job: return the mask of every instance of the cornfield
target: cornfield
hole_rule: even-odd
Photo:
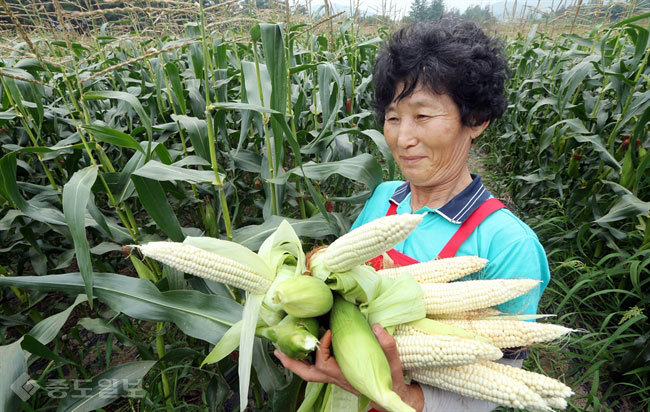
[[[237,359],[233,356],[206,367],[199,366],[214,344],[242,317],[243,294],[239,290],[184,274],[124,250],[122,246],[166,239],[180,242],[187,236],[207,236],[232,240],[254,250],[285,220],[313,247],[346,233],[373,189],[382,181],[400,177],[372,110],[372,69],[375,55],[392,27],[369,30],[353,18],[326,9],[320,17],[299,20],[280,7],[259,18],[233,1],[210,5],[179,1],[135,2],[124,8],[88,1],[72,10],[69,2],[54,0],[46,6],[0,1],[2,27],[0,53],[0,410],[232,410],[237,401]],[[650,404],[650,329],[648,322],[650,251],[650,117],[648,12],[581,34],[544,34],[537,25],[524,34],[505,39],[512,72],[509,112],[479,141],[494,193],[509,199],[537,232],[548,253],[554,277],[541,303],[541,312],[557,313],[559,322],[585,331],[572,337],[566,349],[533,348],[527,367],[566,381],[579,394],[568,403],[573,410],[645,410]],[[305,382],[279,367],[268,342],[255,340],[250,410],[295,411]]]

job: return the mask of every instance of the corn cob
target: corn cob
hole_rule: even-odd
[[[406,238],[409,234],[422,220],[424,214],[401,214],[382,217],[365,224],[342,236],[332,243],[324,252],[323,261],[326,268],[332,272],[344,272],[373,258],[390,249]]]
[[[263,293],[269,288],[271,281],[248,267],[236,261],[191,245],[175,242],[166,242],[150,242],[138,247],[143,255],[161,262],[171,267],[196,276],[223,283],[255,293]]]
[[[502,312],[495,308],[482,308],[468,311],[445,314],[436,315],[435,318],[437,320],[473,320],[486,318],[491,317],[498,316],[502,314]]]
[[[469,365],[424,369],[417,369],[405,372],[409,377],[418,382],[434,386],[466,396],[492,402],[503,406],[524,409],[531,411],[552,411],[542,397],[524,384],[491,368],[485,366],[479,363]]]
[[[330,311],[333,303],[333,296],[329,287],[320,279],[310,276],[296,276],[284,281],[278,285],[274,292],[273,303],[281,303],[282,309],[288,314],[300,318],[306,318],[320,316]]]
[[[330,313],[330,325],[332,333],[331,347],[337,362],[344,376],[353,387],[361,393],[387,410],[393,412],[411,412],[415,410],[403,402],[399,395],[392,391],[392,380],[390,366],[383,351],[365,318],[356,305],[345,300],[338,295],[334,300],[334,304]]]
[[[467,320],[437,319],[441,322],[474,332],[489,339],[494,345],[500,348],[508,348],[524,346],[554,340],[574,331],[574,330],[558,325],[545,323],[530,322],[517,320]]]
[[[475,340],[453,336],[424,333],[415,328],[404,325],[398,325],[394,335],[403,369],[406,370],[420,368],[428,368],[444,366],[456,366],[469,364],[484,360],[495,360],[502,357],[502,352],[494,346]]]
[[[561,382],[555,379],[533,372],[495,362],[481,362],[482,365],[493,369],[516,380],[525,384],[544,398],[556,398],[563,399],[571,396],[574,394],[572,390]]]
[[[484,268],[489,260],[474,256],[460,256],[451,258],[439,259],[426,262],[405,266],[379,270],[378,273],[385,277],[396,278],[403,273],[409,273],[420,283],[444,283],[459,279],[465,276],[478,271]]]
[[[542,397],[549,407],[554,408],[552,409],[565,410],[568,405],[567,401],[563,398],[554,397],[550,398]]]
[[[455,313],[489,307],[503,303],[524,294],[540,283],[533,279],[494,279],[492,280],[476,280],[437,284],[420,284],[423,290],[426,309],[428,315],[435,315],[449,313]]]

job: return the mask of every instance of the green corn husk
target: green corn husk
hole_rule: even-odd
[[[353,304],[338,296],[335,299],[330,318],[330,325],[332,332],[332,350],[340,368],[348,382],[358,391],[390,412],[415,411],[411,407],[404,403],[398,395],[392,391],[392,381],[390,367],[383,351],[365,318],[358,308]]]
[[[264,328],[258,328],[257,334],[271,340],[278,349],[285,354],[293,359],[300,360],[305,359],[310,353],[316,349],[319,342],[316,336],[318,332],[318,324],[316,320],[312,318],[297,318],[288,314],[281,322],[276,325]]]
[[[383,278],[371,266],[360,265],[345,272],[331,273],[326,280],[327,285],[333,290],[338,292],[343,298],[349,302],[357,304],[364,304],[372,301],[378,296]]]
[[[400,276],[396,279],[382,278],[378,295],[372,300],[366,304],[360,306],[361,311],[367,318],[369,324],[379,323],[385,328],[425,318],[426,312],[422,289],[412,275],[405,273]]]
[[[284,311],[290,315],[301,318],[306,318],[320,316],[330,311],[333,303],[333,297],[330,288],[321,280],[317,278],[309,276],[297,276],[284,281],[278,285],[274,292],[273,299],[273,303],[279,303]]]

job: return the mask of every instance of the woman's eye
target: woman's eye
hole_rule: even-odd
[[[424,114],[421,114],[417,115],[417,118],[421,120],[424,120],[429,118],[430,116]]]

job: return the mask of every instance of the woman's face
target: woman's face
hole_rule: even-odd
[[[476,127],[469,127],[462,124],[458,108],[449,95],[435,94],[418,86],[412,94],[397,102],[393,101],[385,111],[384,134],[393,156],[407,180],[417,186],[435,186],[453,181],[466,169],[466,163],[471,141],[487,127],[488,122]],[[399,84],[396,97],[403,86]]]

